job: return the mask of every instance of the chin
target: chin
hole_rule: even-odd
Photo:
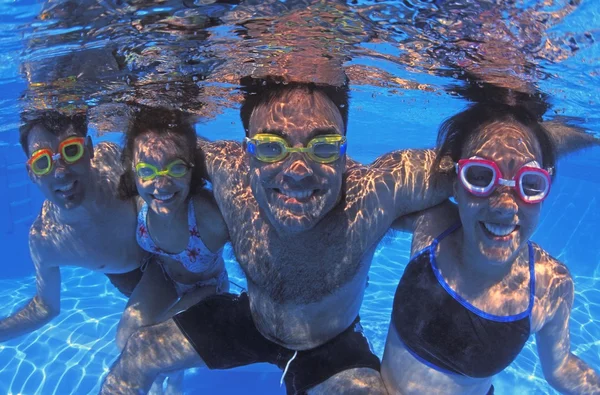
[[[516,252],[513,248],[501,247],[497,247],[481,246],[480,252],[488,261],[491,266],[503,266],[513,261],[516,256]]]
[[[305,216],[299,217],[289,213],[286,215],[271,215],[271,222],[278,231],[280,233],[301,233],[310,230],[315,227],[320,220]]]
[[[83,199],[84,201],[83,196],[73,196],[71,199],[55,198],[53,202],[56,205],[65,210],[72,210],[77,208],[82,205]]]

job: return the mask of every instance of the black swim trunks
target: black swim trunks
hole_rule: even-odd
[[[283,370],[296,352],[281,346],[263,337],[257,329],[252,318],[247,293],[241,295],[223,294],[210,296],[187,310],[173,317],[175,322],[210,369],[225,369],[262,362],[274,364]],[[284,379],[288,394],[303,394],[309,389],[325,381],[339,372],[355,368],[370,368],[380,371],[380,362],[377,356],[373,354],[367,339],[363,333],[358,316],[354,323],[343,332],[323,345],[310,350],[298,351],[296,357],[291,361]]]
[[[105,274],[113,285],[126,297],[130,297],[133,291],[141,279],[143,274],[142,268],[138,268],[126,273],[115,274],[111,274],[107,273]]]

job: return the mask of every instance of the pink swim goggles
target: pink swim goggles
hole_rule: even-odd
[[[513,179],[508,179],[502,178],[502,174],[497,164],[493,161],[477,157],[473,157],[468,159],[461,159],[455,164],[456,170],[462,185],[467,191],[476,196],[488,196],[500,185],[507,186],[515,189],[520,199],[524,202],[530,204],[534,204],[539,203],[546,198],[550,190],[552,169],[546,170],[540,167],[538,163],[534,161],[528,163],[519,169]]]

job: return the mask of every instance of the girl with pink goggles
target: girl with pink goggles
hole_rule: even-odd
[[[535,160],[526,164],[518,170],[513,179],[505,179],[496,163],[494,161],[478,157],[472,157],[468,159],[461,159],[455,164],[456,170],[462,185],[467,191],[476,196],[488,196],[500,185],[507,186],[515,189],[520,199],[524,202],[530,204],[534,204],[539,203],[546,198],[550,190],[552,169],[543,169]]]

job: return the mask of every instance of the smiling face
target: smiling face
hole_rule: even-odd
[[[40,189],[46,198],[60,208],[69,210],[78,207],[84,202],[91,178],[93,150],[90,137],[88,137],[85,144],[83,156],[74,163],[68,164],[61,158],[53,162],[52,170],[47,174],[39,176],[33,173],[31,167],[27,164],[27,170],[30,178]],[[57,135],[49,131],[41,125],[35,125],[29,133],[27,143],[30,156],[40,149],[49,149],[55,154],[59,152],[60,143],[70,137],[80,137],[70,125]]]
[[[162,216],[170,216],[184,205],[190,191],[191,169],[184,176],[179,178],[168,175],[161,175],[145,182],[136,172],[135,180],[138,193],[155,213]],[[170,164],[177,160],[182,160],[186,163],[190,163],[184,152],[185,141],[182,137],[172,133],[160,134],[149,131],[136,137],[134,144],[133,157],[133,165],[135,174],[135,166],[141,162],[154,166],[160,171],[165,169]]]
[[[513,261],[520,250],[530,238],[538,224],[542,203],[528,204],[521,200],[514,189],[506,186],[498,186],[490,196],[478,197],[471,194],[456,180],[454,191],[463,228],[465,253],[482,257],[491,265],[503,265]],[[462,158],[469,158],[475,156],[491,160],[497,164],[502,174],[502,178],[512,179],[522,166],[534,161],[542,164],[541,147],[532,134],[521,125],[513,123],[495,122],[484,127],[463,149]]]
[[[336,204],[341,194],[343,171],[345,167],[345,155],[331,163],[323,164],[311,160],[306,154],[297,152],[290,154],[279,162],[271,163],[262,162],[254,157],[250,156],[250,183],[254,197],[272,225],[281,233],[294,233],[312,229]],[[329,134],[342,134],[344,130],[343,118],[334,103],[323,94],[317,91],[311,93],[301,88],[288,93],[283,97],[270,103],[257,106],[250,117],[249,126],[249,138],[261,132],[275,134],[284,139],[290,147],[306,147],[310,140],[318,136]]]

